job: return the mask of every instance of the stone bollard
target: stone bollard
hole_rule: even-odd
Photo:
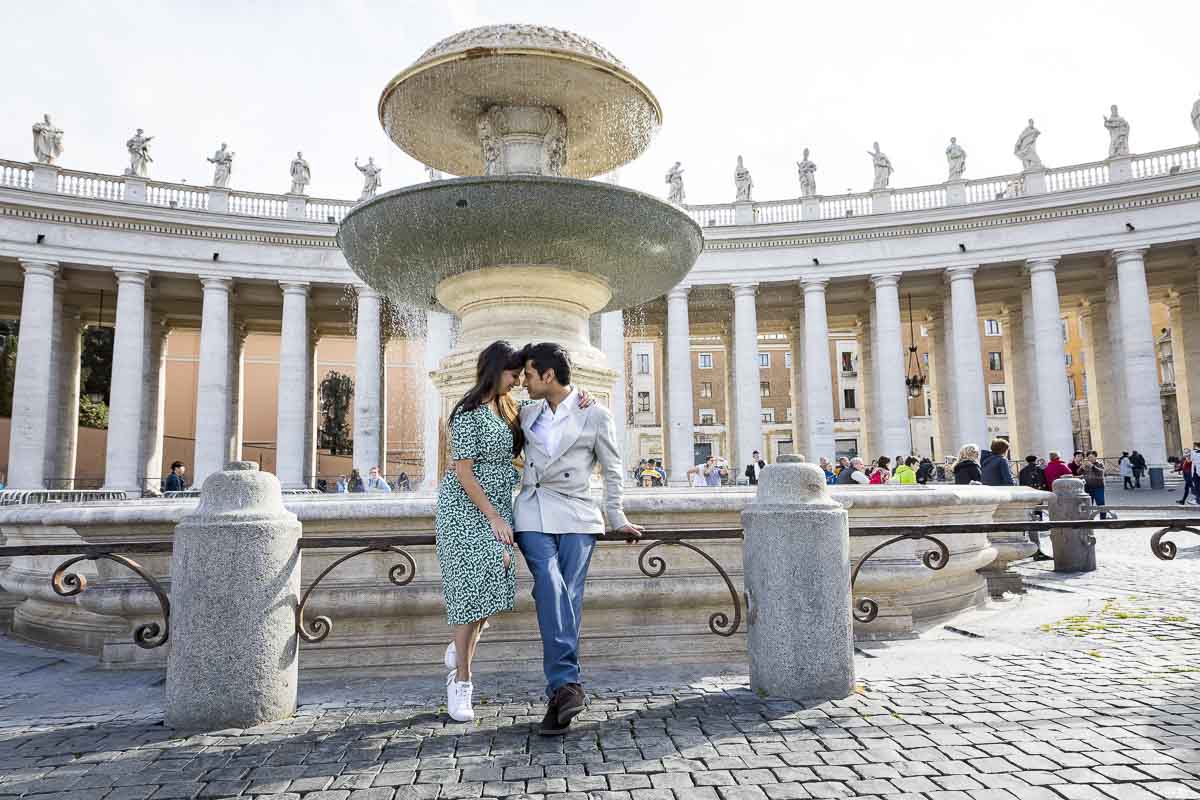
[[[283,507],[280,485],[274,474],[260,472],[254,462],[235,462],[204,480],[197,508],[176,526],[172,563],[172,629],[166,681],[166,723],[170,727],[190,732],[246,727],[290,717],[296,709],[298,648],[295,616],[300,590],[300,522]]]
[[[1075,529],[1051,529],[1051,537],[1055,572],[1077,573],[1094,571],[1096,567],[1095,548],[1095,539],[1091,531]],[[1084,490],[1084,480],[1064,477],[1055,480],[1052,487],[1054,497],[1049,503],[1050,521],[1091,519],[1092,502]]]
[[[742,512],[744,576],[746,590],[751,688],[760,693],[807,702],[846,698],[854,688],[848,521],[847,511],[830,497],[822,470],[815,465],[796,462],[795,457],[783,457],[762,471],[755,501]]]

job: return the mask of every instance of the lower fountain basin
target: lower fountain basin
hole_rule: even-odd
[[[391,191],[354,208],[341,223],[337,239],[353,271],[373,288],[397,302],[422,307],[437,307],[436,289],[443,279],[488,267],[549,266],[599,277],[607,282],[612,296],[604,310],[619,310],[663,295],[685,277],[701,251],[703,239],[700,227],[680,209],[642,192],[601,182],[544,176],[465,177]]]

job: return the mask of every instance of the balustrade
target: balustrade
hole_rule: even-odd
[[[1200,169],[1200,144],[1166,150],[1134,157],[1132,164],[1133,176],[1137,179],[1148,178],[1163,175],[1174,174],[1181,171]]]
[[[57,176],[55,185],[59,194],[124,202],[126,177],[50,167]],[[1131,156],[1130,167],[1133,179],[1146,179],[1200,169],[1200,143]],[[1110,162],[1102,161],[1045,170],[1045,191],[1051,193],[1090,188],[1110,184]],[[145,201],[151,205],[200,211],[208,210],[209,188],[146,180]],[[228,213],[243,216],[273,218],[288,218],[288,196],[234,190],[229,192]],[[1023,196],[1026,192],[1023,175],[1015,174],[964,181],[965,203],[973,204]],[[907,212],[946,207],[950,201],[947,184],[892,189],[890,212]],[[819,219],[827,220],[876,214],[871,192],[812,198],[819,206]],[[755,224],[802,222],[804,202],[797,198],[753,203]],[[315,222],[340,223],[357,202],[327,198],[305,198],[304,219]],[[684,210],[703,228],[737,225],[734,202],[684,206]],[[0,160],[0,187],[34,189],[35,164]]]
[[[32,188],[32,180],[33,172],[31,167],[27,164],[19,162],[13,162],[0,160],[0,186],[7,186],[24,189]]]
[[[153,182],[147,184],[146,197],[148,204],[196,210],[206,210],[208,206],[208,195],[207,190],[182,184],[170,184]]]
[[[123,201],[125,192],[125,185],[122,177],[67,170],[60,170],[58,176],[58,192],[62,194],[118,201]]]
[[[1055,192],[1086,188],[1107,184],[1109,180],[1108,166],[1105,161],[1088,164],[1046,170],[1046,192]]]

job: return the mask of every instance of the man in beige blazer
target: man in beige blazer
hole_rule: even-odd
[[[597,537],[608,529],[626,534],[632,542],[640,537],[642,529],[627,520],[622,509],[623,466],[610,411],[596,403],[580,409],[577,390],[572,387],[570,356],[556,343],[528,344],[522,352],[526,390],[534,402],[521,409],[525,464],[520,490],[514,505],[514,529],[517,543],[534,578],[533,592],[543,647],[543,657],[549,703],[541,728],[542,735],[560,735],[566,732],[572,719],[585,708],[586,700],[579,678],[578,642],[585,580]],[[604,485],[603,514],[590,494],[590,479],[597,464],[601,467]]]

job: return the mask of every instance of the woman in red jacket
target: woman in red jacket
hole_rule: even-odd
[[[1062,461],[1059,453],[1055,451],[1049,451],[1050,460],[1044,468],[1045,477],[1048,488],[1052,490],[1053,484],[1056,479],[1060,477],[1072,475],[1072,471],[1069,465]]]

